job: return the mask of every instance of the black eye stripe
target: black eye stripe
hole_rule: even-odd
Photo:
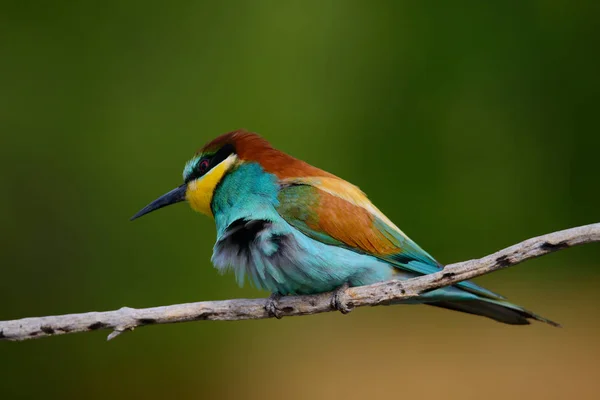
[[[222,147],[213,155],[211,161],[210,159],[210,164],[209,169],[211,169],[227,158],[227,157],[235,152],[235,147],[231,144],[227,144]]]
[[[231,154],[235,153],[235,147],[231,144],[227,144],[222,147],[214,154],[205,156],[197,162],[192,173],[190,175],[185,181],[186,183],[192,180],[198,179],[204,175],[208,172],[214,167],[227,158]]]

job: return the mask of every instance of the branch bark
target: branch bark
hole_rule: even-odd
[[[266,299],[234,299],[236,300],[209,301],[139,309],[126,307],[112,311],[29,318],[9,321],[0,321],[0,340],[19,341],[69,333],[83,332],[101,329],[110,329],[114,331],[108,336],[109,340],[128,330],[148,325],[204,320],[234,320],[263,319],[272,317],[264,310]],[[556,232],[530,239],[479,259],[450,264],[439,272],[403,281],[391,281],[365,286],[349,288],[344,293],[350,307],[386,305],[393,301],[410,299],[425,292],[512,266],[532,258],[578,245],[594,242],[600,242],[600,222]],[[278,304],[282,316],[300,316],[333,311],[331,300],[332,292],[313,295],[283,297]]]

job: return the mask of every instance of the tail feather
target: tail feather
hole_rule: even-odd
[[[427,303],[429,305],[467,313],[487,317],[502,323],[514,325],[528,325],[531,319],[546,323],[553,326],[560,327],[560,324],[540,316],[520,307],[504,301],[499,301],[486,299],[480,300],[448,301],[443,301]]]

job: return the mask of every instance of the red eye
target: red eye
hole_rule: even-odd
[[[209,160],[205,159],[198,164],[198,168],[199,172],[204,173],[208,170],[209,164]]]

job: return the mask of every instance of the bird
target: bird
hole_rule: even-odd
[[[270,316],[282,317],[278,306],[281,296],[332,292],[332,307],[344,313],[351,311],[343,295],[347,288],[391,280],[404,280],[440,271],[445,267],[412,240],[374,205],[358,187],[341,178],[276,149],[260,135],[244,130],[235,130],[221,135],[204,145],[185,165],[183,172],[183,184],[156,199],[133,216],[132,220],[169,205],[185,201],[196,211],[214,219],[217,234],[211,261],[221,274],[232,270],[240,287],[247,280],[256,287],[272,293],[264,305]],[[437,289],[399,303],[428,305],[485,317],[510,325],[526,325],[535,320],[558,326],[560,325],[510,302],[505,298],[470,281],[463,281],[450,286]]]

